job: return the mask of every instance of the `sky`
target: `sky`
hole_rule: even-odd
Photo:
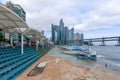
[[[44,30],[45,31],[45,35],[49,38],[51,37],[51,24],[59,24],[59,21],[62,17],[65,25],[66,26],[70,27],[68,28],[74,27],[76,33],[77,32],[82,33],[84,34],[84,38],[90,38],[107,37],[120,36],[120,4],[119,6],[120,0],[0,0],[0,2],[4,4],[7,1],[11,1],[16,4],[20,4],[24,9],[26,11],[27,21],[28,24],[31,28],[36,29],[40,31]]]

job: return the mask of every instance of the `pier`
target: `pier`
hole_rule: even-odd
[[[93,44],[93,42],[100,42],[101,43],[100,46],[106,46],[105,42],[108,41],[116,41],[117,45],[116,43],[115,46],[120,46],[120,36],[116,37],[107,37],[97,38],[85,39],[83,40],[87,42],[88,42],[91,47]]]

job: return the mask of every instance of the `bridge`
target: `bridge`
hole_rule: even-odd
[[[120,36],[116,36],[118,37],[107,37],[97,38],[85,39],[83,40],[89,42],[89,45],[92,46],[93,44],[93,42],[101,42],[101,46],[105,46],[106,45],[105,42],[108,41],[116,41],[117,42],[116,46],[120,46]]]

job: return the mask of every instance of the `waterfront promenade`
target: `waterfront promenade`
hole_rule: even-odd
[[[100,66],[96,65],[91,68],[86,67],[79,64],[76,64],[74,63],[59,57],[57,57],[53,55],[49,54],[49,52],[41,58],[28,69],[15,80],[120,80],[120,78],[118,74],[114,71],[110,70]],[[44,69],[42,73],[38,74],[35,76],[27,76],[28,73],[36,67],[34,66],[36,66],[40,63],[46,61],[56,60],[54,59],[59,58],[60,60],[58,62],[54,61],[51,62],[47,64],[47,65]],[[59,49],[55,47],[55,48],[52,49],[52,51],[55,51]]]

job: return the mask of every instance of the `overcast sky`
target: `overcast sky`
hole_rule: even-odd
[[[62,17],[66,27],[67,25],[69,28],[73,27],[75,28],[75,32],[84,33],[85,38],[94,38],[98,37],[115,36],[120,36],[120,0],[0,0],[3,4],[4,3],[7,1],[11,1],[14,3],[20,4],[24,9],[26,11],[27,21],[28,25],[32,28],[39,30],[39,31],[44,30],[46,33],[47,37],[50,37],[51,35],[51,24],[59,24],[59,21]]]

